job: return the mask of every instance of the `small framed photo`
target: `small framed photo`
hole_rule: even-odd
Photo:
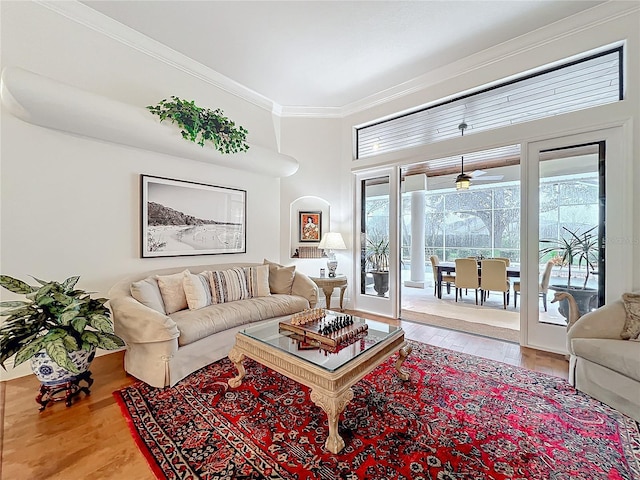
[[[246,191],[238,189],[146,175],[141,175],[141,254],[142,258],[153,257],[246,253]]]
[[[299,211],[299,242],[320,242],[322,233],[322,211]]]

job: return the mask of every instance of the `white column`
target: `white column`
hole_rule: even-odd
[[[425,270],[425,190],[411,191],[411,280],[404,281],[405,286],[409,287],[424,288]]]

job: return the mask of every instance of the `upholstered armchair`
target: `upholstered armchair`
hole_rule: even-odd
[[[622,300],[617,300],[581,317],[567,332],[567,346],[570,356],[569,382],[577,389],[586,393],[640,422],[640,340],[623,340],[620,335],[625,325],[626,311]]]

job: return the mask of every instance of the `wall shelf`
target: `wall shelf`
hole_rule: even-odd
[[[298,170],[299,164],[294,158],[249,142],[249,151],[232,154],[223,154],[211,147],[203,147],[183,139],[178,128],[167,122],[162,123],[145,108],[130,105],[101,96],[16,67],[8,67],[3,70],[0,83],[0,94],[3,104],[12,115],[28,123],[61,131],[183,158],[210,163],[225,167],[277,177],[290,176]]]

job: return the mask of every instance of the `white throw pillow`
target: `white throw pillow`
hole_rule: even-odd
[[[212,304],[212,297],[209,279],[210,272],[206,271],[198,274],[193,274],[187,271],[184,271],[183,285],[188,307],[191,310],[199,309]]]
[[[154,310],[164,314],[166,313],[163,301],[157,281],[154,277],[147,277],[145,279],[132,283],[130,287],[131,296],[144,305]]]
[[[170,275],[156,275],[156,278],[164,304],[166,314],[171,314],[177,311],[183,310],[188,308],[187,301],[183,285],[183,281],[185,273],[190,271],[186,270],[185,271]]]

